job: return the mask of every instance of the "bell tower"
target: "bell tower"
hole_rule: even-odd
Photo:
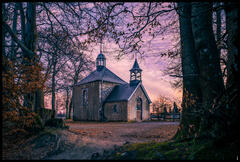
[[[133,66],[131,70],[130,68],[130,86],[134,86],[138,84],[138,83],[142,81],[141,79],[141,75],[142,69],[141,70],[138,64],[137,60],[136,58]]]
[[[106,66],[106,60],[105,56],[104,56],[102,51],[103,47],[102,37],[100,40],[100,54],[97,56],[96,61],[96,67],[97,71],[101,71],[103,68],[104,67]]]
[[[106,60],[105,56],[101,53],[97,56],[96,61],[96,65],[97,71],[101,71],[103,68],[104,67],[106,66]]]

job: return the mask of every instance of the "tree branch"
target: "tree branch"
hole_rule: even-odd
[[[4,21],[2,21],[2,27],[6,29],[14,40],[21,48],[21,49],[30,55],[35,55],[35,53],[27,48],[17,37],[12,30],[8,24]]]

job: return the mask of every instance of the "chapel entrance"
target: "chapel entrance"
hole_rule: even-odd
[[[142,119],[142,100],[139,96],[139,98],[137,98],[137,102],[136,111],[136,119],[137,121],[141,121]]]

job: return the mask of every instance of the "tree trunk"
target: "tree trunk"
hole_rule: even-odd
[[[199,118],[196,117],[194,113],[198,110],[201,102],[201,97],[202,99],[199,80],[199,68],[197,62],[197,58],[194,45],[194,40],[191,25],[191,3],[178,2],[179,10],[180,33],[181,41],[181,54],[182,52],[181,60],[182,64],[183,82],[183,87],[182,110],[182,119],[180,124],[180,128],[176,136],[178,138],[187,138],[193,136],[198,129]]]
[[[66,88],[66,96],[67,94],[66,99],[66,106],[65,104],[66,112],[66,116],[65,114],[67,120],[68,116],[68,110],[69,106],[68,108],[69,104],[69,90],[70,89]]]
[[[30,66],[32,65],[32,61],[34,61],[34,57],[36,56],[36,43],[37,39],[36,22],[36,3],[34,3],[28,2],[27,5],[27,15],[26,13],[27,18],[26,31],[25,44],[28,49],[34,53],[32,54],[27,52],[23,52],[24,61],[23,62],[25,66]],[[24,106],[25,106],[31,110],[34,111],[35,107],[34,103],[35,99],[35,94],[32,92],[24,95]],[[32,78],[31,77],[29,73],[28,79]]]
[[[192,31],[193,31],[195,47],[198,59],[199,68],[200,74],[200,82],[202,97],[201,112],[200,116],[201,120],[199,129],[197,133],[197,137],[205,137],[205,136],[209,137],[208,131],[210,128],[208,127],[209,123],[206,119],[210,112],[215,101],[218,96],[223,94],[224,90],[224,84],[221,70],[220,65],[220,55],[217,48],[212,25],[212,3],[208,2],[192,2]]]
[[[217,9],[216,16],[216,23],[217,27],[215,28],[217,28],[216,35],[216,40],[218,43],[219,44],[217,48],[218,54],[220,59],[221,57],[221,50],[220,46],[221,34],[221,24],[222,26],[221,19],[221,11],[222,11],[221,9]],[[220,2],[216,2],[216,7],[219,8],[220,6]]]
[[[2,56],[6,56],[5,49],[5,44],[6,46],[5,41],[5,35],[6,31],[4,27],[3,26],[2,24]],[[2,3],[2,17],[3,21],[5,21],[4,18],[6,17],[5,14],[5,9],[6,11],[5,7],[5,3]]]
[[[36,19],[36,3],[28,2],[27,7],[27,12],[26,16],[27,20],[25,35],[26,35],[26,45],[30,51],[31,50],[36,56],[37,48],[36,44],[37,42],[37,36]],[[34,59],[34,56],[29,54],[30,53],[23,53],[25,54],[24,56],[31,59]]]
[[[24,44],[25,44],[25,18],[24,11],[22,5],[22,3],[18,3],[19,6],[18,7],[20,11],[21,23],[21,39]]]
[[[35,94],[35,99],[36,97],[34,110],[36,113],[40,108],[44,108],[44,97],[43,90],[39,89],[38,88]]]
[[[194,37],[195,47],[198,58],[199,69],[200,73],[200,81],[203,103],[203,107],[209,109],[213,102],[214,98],[215,98],[224,91],[224,86],[222,74],[220,66],[220,57],[218,53],[214,36],[212,25],[212,3],[206,2],[192,2],[192,29]]]
[[[73,96],[74,98],[73,94],[74,96],[73,90],[72,88],[72,95],[69,107],[69,115],[68,113],[69,117],[68,115],[69,119],[71,118],[71,113],[73,106]],[[80,70],[76,70],[78,71],[75,71],[75,73],[73,81],[74,81],[73,86],[77,84],[79,76]]]
[[[235,2],[225,2],[226,4],[225,13],[226,11],[226,28],[228,36],[227,39],[228,54],[227,57],[227,82],[226,86],[229,87],[237,80],[236,78],[239,74],[239,70],[237,66],[237,60],[239,60],[240,59],[236,57],[239,57],[238,52],[239,52],[237,47],[240,45],[237,45],[238,35],[238,12],[239,12],[237,6],[239,5]],[[235,75],[234,73],[235,71]]]
[[[56,61],[55,57],[57,57],[53,54],[52,58],[53,64],[52,80],[52,112],[51,117],[54,118],[55,118],[55,82],[56,68]]]
[[[17,24],[18,12],[18,8],[17,4],[15,4],[14,13],[13,19],[12,30],[14,34],[17,34]],[[15,43],[14,39],[12,39],[11,46],[11,57],[10,55],[11,61],[13,61],[14,64],[16,60],[16,50]]]
[[[69,106],[68,119],[71,119],[71,113],[73,105],[72,101],[73,103],[73,92],[72,95]]]

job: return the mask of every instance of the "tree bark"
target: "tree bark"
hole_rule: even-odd
[[[23,62],[25,66],[30,66],[32,65],[32,61],[34,62],[35,57],[37,48],[36,47],[37,36],[36,25],[36,3],[27,2],[27,12],[26,17],[27,15],[26,33],[25,43],[26,47],[33,53],[25,52],[23,52],[24,61]],[[28,93],[24,95],[24,106],[25,106],[31,110],[34,111],[35,107],[35,103],[36,97],[35,99],[35,95],[32,91],[32,93]],[[30,77],[31,74],[29,74],[28,78],[30,79],[31,75]]]
[[[192,27],[191,20],[191,3],[178,2],[179,12],[180,31],[181,45],[181,55],[182,53],[181,59],[182,65],[183,83],[183,87],[182,110],[182,119],[180,124],[180,128],[177,134],[176,138],[187,138],[193,136],[198,129],[199,120],[194,114],[199,108],[201,102],[201,97],[202,99],[199,80],[199,68],[197,62],[197,58],[195,50],[194,41],[192,30],[191,25]]]
[[[238,28],[239,24],[238,19],[238,7],[237,9],[238,3],[236,2],[225,2],[226,22],[226,28],[228,36],[227,39],[228,54],[227,57],[227,82],[226,87],[230,87],[237,79],[236,79],[239,74],[239,68],[237,62],[237,60],[239,60],[237,40],[238,40]],[[234,73],[235,71],[235,75]]]
[[[214,98],[215,98],[224,91],[224,86],[222,74],[220,66],[220,57],[218,53],[214,36],[212,25],[212,3],[206,2],[192,2],[192,28],[194,39],[196,52],[198,57],[198,61],[200,74],[200,81],[203,103],[203,107],[209,109],[213,102]]]
[[[23,41],[27,49],[23,51],[23,59],[24,57],[23,63],[26,67],[35,66],[38,64],[37,56],[36,51],[37,53],[37,37],[36,14],[36,3],[34,2],[28,2],[27,5],[26,18],[27,22],[25,27],[25,19],[24,12],[22,6],[22,4],[19,4],[20,13],[21,17],[22,40],[22,41],[17,43],[21,44]],[[33,111],[37,112],[38,110],[39,109],[44,107],[44,98],[43,89],[41,88],[37,88],[35,92],[28,93],[24,95],[24,105]],[[37,75],[37,79],[34,81],[39,82],[41,74],[39,70]],[[32,74],[28,74],[28,78],[31,79]]]

